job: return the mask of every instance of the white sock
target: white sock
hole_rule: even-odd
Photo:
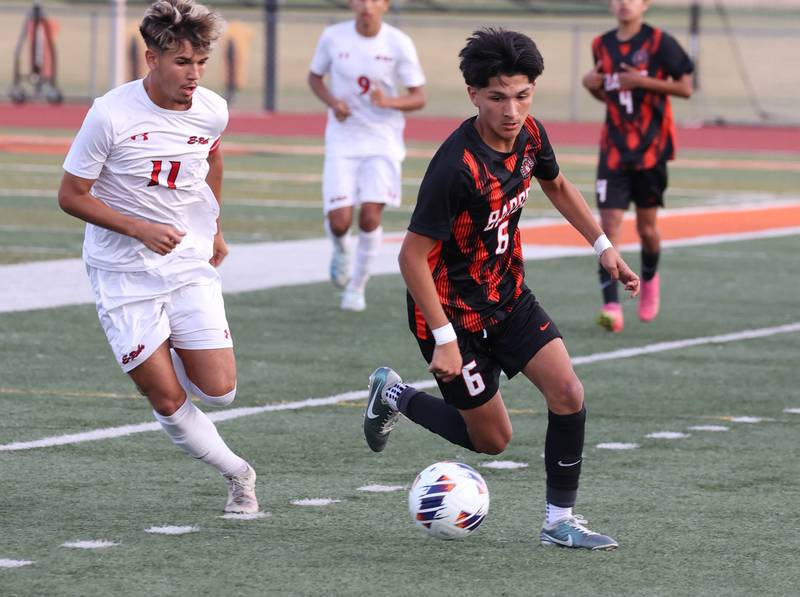
[[[201,411],[195,407],[188,397],[179,409],[170,416],[165,416],[153,411],[155,417],[174,444],[195,458],[203,461],[217,469],[223,475],[237,474],[247,469],[247,462],[230,450],[219,434],[213,422]]]
[[[174,349],[170,349],[170,354],[175,372],[178,380],[181,386],[189,397],[194,396],[201,399],[207,405],[217,407],[226,406],[232,403],[236,394],[236,387],[230,392],[222,396],[210,396],[206,394],[189,379],[182,360]]]
[[[349,230],[341,236],[337,236],[331,229],[329,219],[325,217],[324,224],[326,235],[333,243],[336,249],[342,252],[346,253],[349,251],[350,243],[350,237]]]
[[[573,515],[573,507],[562,508],[546,502],[545,515],[545,526],[549,526],[559,520]]]
[[[378,226],[377,228],[369,232],[359,231],[357,248],[356,248],[353,271],[347,290],[356,292],[363,293],[369,278],[371,265],[379,251],[382,242],[383,232],[382,226]]]
[[[192,396],[192,385],[185,370],[185,368],[180,357],[174,349],[170,348],[170,354],[177,379],[188,396]]]

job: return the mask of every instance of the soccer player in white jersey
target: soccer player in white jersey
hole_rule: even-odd
[[[340,308],[359,312],[365,309],[364,292],[370,271],[370,264],[379,250],[382,240],[381,216],[384,205],[399,206],[401,199],[401,163],[405,156],[403,137],[404,112],[421,109],[426,103],[424,88],[425,79],[412,41],[407,35],[381,20],[389,7],[389,0],[349,0],[356,18],[327,27],[321,36],[311,63],[308,81],[311,90],[328,108],[322,190],[326,231],[333,244],[330,272],[332,283],[344,290]],[[354,206],[360,206],[358,219],[359,233],[351,275],[349,231],[353,218]],[[407,93],[398,94],[397,85],[405,86]],[[326,74],[330,75],[329,86],[322,80]]]
[[[62,210],[87,222],[83,253],[100,320],[118,363],[151,403],[155,417],[176,446],[217,469],[227,479],[229,494],[224,510],[229,513],[257,513],[254,469],[226,445],[211,420],[191,402],[191,394],[212,406],[230,405],[236,393],[236,365],[216,267],[228,253],[218,222],[223,163],[219,141],[228,119],[227,102],[212,91],[198,86],[212,48],[225,25],[220,15],[190,0],[156,0],[146,12],[139,29],[146,43],[147,76],[115,88],[94,102],[67,155],[58,200]]]

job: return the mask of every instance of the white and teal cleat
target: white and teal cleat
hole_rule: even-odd
[[[331,281],[335,287],[342,289],[346,287],[350,278],[350,257],[349,253],[341,249],[337,246],[334,246],[334,250],[331,259],[329,272]]]
[[[560,519],[551,525],[543,527],[540,536],[542,546],[556,546],[569,548],[588,549],[594,551],[608,551],[618,548],[618,543],[610,537],[590,530],[585,526],[585,519],[571,516]]]
[[[380,452],[385,448],[389,434],[394,428],[401,417],[401,413],[397,410],[396,403],[386,397],[386,390],[398,384],[402,384],[402,380],[398,374],[389,367],[380,367],[370,375],[368,389],[369,397],[364,416],[364,433],[368,446],[375,452]]]

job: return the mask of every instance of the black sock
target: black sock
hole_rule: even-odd
[[[655,275],[657,271],[657,268],[660,255],[660,251],[653,253],[649,253],[642,249],[641,254],[641,268],[642,278],[645,282],[651,280]]]
[[[560,507],[573,507],[576,501],[583,451],[586,411],[583,407],[578,413],[567,415],[558,415],[549,411],[545,448],[545,463],[547,478],[547,502]]]
[[[617,282],[613,280],[608,272],[601,266],[599,266],[599,279],[603,297],[604,304],[612,302],[619,302]]]
[[[468,434],[466,425],[458,410],[441,399],[415,389],[409,386],[398,397],[397,401],[398,409],[407,417],[414,422],[439,435],[450,442],[470,450],[475,451]]]

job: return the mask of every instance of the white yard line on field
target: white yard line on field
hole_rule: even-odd
[[[800,331],[800,321],[794,323],[772,327],[744,330],[726,334],[655,343],[641,347],[636,347],[572,358],[573,365],[580,365],[632,357],[686,348],[708,344],[719,344],[759,338],[763,338],[786,333],[794,333]]]
[[[0,558],[0,568],[15,568],[27,566],[36,563],[33,561],[26,560],[8,559]]]
[[[765,338],[781,334],[800,332],[800,321],[785,325],[747,330],[725,334],[658,343],[637,347],[577,357],[572,359],[574,366],[604,361],[627,358],[702,345],[728,343],[757,338]],[[88,442],[127,436],[138,433],[161,430],[160,424],[154,422],[145,423],[98,429],[79,433],[47,437],[37,440],[0,445],[0,451],[17,451]],[[216,422],[230,420],[257,415],[262,413],[332,405],[339,402],[361,400],[367,398],[367,390],[358,390],[321,398],[312,398],[293,402],[272,404],[256,407],[243,407],[208,413],[209,417]],[[436,386],[435,381],[431,379],[413,381],[409,384],[419,389],[427,389]]]

